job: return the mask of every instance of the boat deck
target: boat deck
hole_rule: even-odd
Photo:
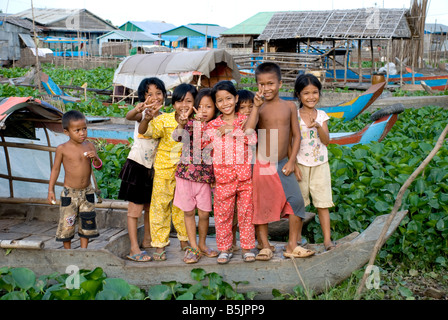
[[[55,240],[55,236],[58,224],[58,221],[41,221],[34,219],[28,220],[12,218],[4,218],[0,220],[0,241],[6,240],[21,241],[32,243],[42,242],[42,250],[64,249],[63,243]],[[121,238],[127,238],[128,232],[126,227],[105,227],[99,229],[99,237],[90,239],[87,250],[99,250],[108,249],[108,245],[114,241]],[[180,244],[175,233],[170,233],[170,245],[165,248],[167,255],[167,261],[162,262],[168,264],[180,264],[185,252],[180,250]],[[275,248],[273,259],[285,259],[282,253],[286,243],[282,242],[270,242]],[[234,252],[232,262],[243,262],[241,248]],[[71,244],[72,251],[80,248],[80,241],[79,237],[76,233]],[[204,257],[195,265],[208,264],[215,264],[217,259]],[[216,250],[216,240],[214,236],[207,236],[206,242],[208,246]],[[142,264],[126,259],[126,251],[118,255],[118,257],[125,260],[127,264]],[[314,250],[323,252],[323,245],[312,245]],[[152,257],[156,248],[144,248]],[[256,254],[259,250],[251,250]],[[239,248],[239,242],[237,238],[237,245]]]
[[[9,241],[34,243],[44,250],[63,249],[63,243],[55,240],[55,236],[58,225],[59,206],[42,205],[18,204],[0,204],[0,241]],[[96,208],[99,237],[90,239],[87,250],[106,250],[129,263],[142,264],[125,259],[129,249],[129,244],[125,209],[118,209]],[[174,231],[170,235],[170,245],[166,247],[168,264],[179,264],[182,260],[185,251],[180,251],[180,244]],[[288,222],[285,218],[269,227],[271,235],[280,235],[287,230]],[[216,250],[216,240],[214,236],[214,220],[211,216],[207,240],[207,245]],[[285,244],[281,242],[272,243],[276,247],[274,258],[283,259],[282,250]],[[70,248],[75,249],[81,248],[79,237],[76,232]],[[216,259],[203,257],[198,264],[216,263]],[[242,261],[241,250],[237,250],[234,254],[232,261]],[[140,218],[139,238],[141,242],[143,235],[143,222]],[[305,224],[314,218],[314,213],[307,213]],[[156,248],[146,248],[145,250],[152,256]],[[324,249],[318,246],[313,250],[320,250]],[[118,248],[114,243],[119,243]],[[259,252],[255,248],[254,253]],[[239,242],[237,238],[237,246]]]
[[[55,236],[58,224],[57,222],[49,221],[39,221],[37,220],[25,221],[21,219],[2,219],[0,222],[0,240],[21,240],[37,242],[42,240],[43,244],[43,249],[63,249],[63,243],[55,240]],[[116,227],[108,227],[99,230],[100,236],[89,241],[89,249],[102,249],[109,243],[112,238],[125,233],[127,234],[127,229]],[[72,241],[72,249],[76,249],[80,247],[80,242],[79,237],[77,233]]]

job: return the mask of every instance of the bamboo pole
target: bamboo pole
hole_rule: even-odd
[[[393,209],[386,222],[379,237],[376,242],[372,252],[369,260],[368,265],[359,285],[355,296],[355,300],[359,300],[360,296],[361,295],[367,278],[369,274],[368,270],[372,269],[368,267],[373,265],[377,255],[384,243],[386,234],[390,226],[402,204],[402,199],[407,189],[415,179],[431,160],[443,145],[446,136],[448,132],[448,126],[447,124],[438,139],[433,149],[425,159],[419,166],[410,176],[405,182],[400,189],[397,196]]]
[[[334,82],[337,82],[336,71],[336,51],[335,40],[332,40],[333,54],[333,66]]]
[[[24,203],[35,204],[50,205],[47,199],[41,198],[10,198],[0,197],[0,203],[13,204],[26,204]],[[123,210],[127,210],[128,206],[128,202],[117,200],[104,199],[101,203],[98,202],[94,204],[96,208],[112,209]],[[56,204],[59,205],[60,201],[56,199]]]
[[[43,241],[31,240],[0,240],[0,248],[9,249],[35,249],[39,250],[43,249],[45,245]]]
[[[41,179],[31,178],[21,177],[9,175],[1,174],[0,172],[0,178],[8,179],[12,182],[13,181],[19,181],[37,183],[48,184],[50,180],[46,179]],[[61,182],[56,182],[56,185],[63,186],[63,183]]]
[[[28,144],[23,143],[7,142],[2,139],[2,142],[0,142],[0,146],[7,147],[20,148],[37,150],[46,151],[56,152],[56,147],[40,145]]]
[[[415,71],[414,73],[415,67],[415,59],[412,59],[412,85],[416,84],[415,83],[415,77],[414,75]],[[411,42],[414,46],[414,40],[411,40]]]
[[[34,41],[36,49],[35,51],[36,59],[36,79],[40,79],[40,68],[38,50],[38,39],[35,27],[35,22],[34,11],[33,0],[31,0],[32,19],[33,29]],[[38,84],[38,89],[40,93],[42,89],[40,80],[37,80]]]
[[[7,150],[7,146],[3,146],[4,147],[4,151],[7,169],[7,173],[8,173],[5,177],[5,179],[8,179],[9,183],[10,193],[10,197],[14,197],[13,186],[12,180],[11,177],[12,175],[8,149]],[[6,144],[4,136],[1,132],[0,134],[2,143],[1,141],[0,145],[1,147],[5,142]]]
[[[362,80],[362,56],[361,47],[362,43],[360,38],[358,41],[358,68],[359,80],[359,84],[361,84]]]
[[[403,56],[404,42],[402,37],[400,40],[401,47],[400,54],[400,86],[404,85],[403,84],[403,69],[404,65],[403,62]]]
[[[349,41],[348,39],[346,43],[346,48],[344,56],[344,85],[346,84],[347,80],[347,67],[348,61],[347,61],[349,46],[350,46]]]

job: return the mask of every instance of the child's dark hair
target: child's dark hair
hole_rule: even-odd
[[[62,119],[62,126],[64,130],[68,130],[69,126],[70,126],[70,122],[80,120],[84,120],[86,119],[84,114],[77,110],[71,110],[63,114]]]
[[[251,91],[247,90],[239,90],[237,91],[238,95],[238,101],[235,108],[235,112],[238,112],[240,108],[240,104],[243,102],[249,101],[249,102],[253,103],[254,101],[255,94]]]
[[[162,91],[164,98],[166,98],[167,94],[164,82],[158,78],[156,77],[149,77],[151,78],[147,78],[143,79],[139,85],[137,92],[138,94],[138,98],[139,102],[144,102],[146,99],[146,94],[150,85],[153,85],[158,89]]]
[[[270,62],[264,62],[257,66],[256,70],[255,71],[255,78],[257,82],[258,80],[258,75],[260,74],[269,73],[273,73],[277,75],[279,81],[281,81],[282,76],[281,75],[281,71],[280,67],[276,63]]]
[[[194,105],[197,110],[203,97],[208,97],[212,98],[212,89],[210,88],[202,88],[198,93],[196,97]],[[211,120],[215,119],[219,114],[220,113],[217,107],[213,103],[214,111],[215,109],[213,117]]]
[[[294,91],[294,95],[298,98],[299,102],[299,108],[303,107],[302,106],[302,102],[300,100],[300,93],[306,86],[311,85],[317,87],[319,91],[319,96],[321,93],[322,85],[318,78],[317,77],[313,75],[308,73],[309,74],[302,74],[297,77],[295,82]]]
[[[222,90],[227,91],[233,95],[233,96],[237,96],[238,94],[236,89],[234,85],[231,81],[227,80],[223,80],[217,83],[216,83],[212,89],[212,98],[214,103],[216,104],[216,92]]]
[[[183,101],[188,92],[192,93],[193,99],[195,99],[198,92],[197,91],[196,87],[191,84],[186,83],[182,83],[174,89],[172,97],[172,104],[174,105],[175,102],[179,101]]]

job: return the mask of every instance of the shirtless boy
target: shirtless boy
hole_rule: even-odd
[[[72,110],[65,113],[62,118],[62,124],[64,132],[70,139],[56,148],[54,163],[50,176],[48,196],[48,202],[55,205],[56,199],[54,189],[60,170],[62,164],[65,172],[64,185],[61,195],[60,218],[56,235],[56,241],[62,241],[65,249],[71,249],[71,241],[74,237],[76,220],[78,220],[78,234],[80,238],[81,248],[87,248],[89,238],[97,237],[99,236],[96,225],[96,215],[94,203],[94,190],[91,184],[91,162],[96,169],[100,169],[102,165],[102,161],[98,156],[93,143],[87,141],[87,126],[85,116],[80,112],[76,110]]]
[[[297,114],[297,109],[294,103],[280,99],[279,90],[282,85],[280,68],[276,63],[267,62],[259,65],[255,72],[258,89],[254,99],[254,106],[244,129],[258,129],[258,137],[257,158],[253,171],[253,187],[254,216],[253,223],[257,226],[263,248],[256,257],[257,260],[270,260],[273,255],[268,239],[268,223],[280,220],[286,213],[289,218],[289,239],[285,249],[284,257],[305,257],[314,254],[312,250],[307,250],[297,245],[300,222],[305,216],[305,206],[295,174],[296,158],[300,145],[300,132]]]

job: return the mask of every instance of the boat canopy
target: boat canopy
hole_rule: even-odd
[[[114,84],[137,90],[140,83],[144,78],[153,77],[157,77],[164,82],[167,90],[171,89],[182,83],[193,83],[199,86],[211,87],[217,82],[221,80],[233,80],[240,82],[240,75],[239,70],[230,53],[222,49],[213,49],[211,50],[189,51],[165,53],[145,54],[139,54],[127,57],[117,68],[114,75]]]
[[[63,113],[55,107],[44,101],[30,97],[9,97],[0,101],[0,125],[1,135],[7,137],[30,139],[36,139],[35,128],[42,128],[44,127],[56,132],[63,132],[60,120],[61,121]]]

